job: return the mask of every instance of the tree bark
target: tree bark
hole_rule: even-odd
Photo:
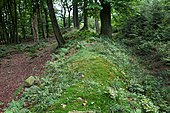
[[[112,36],[112,32],[111,21],[111,7],[110,3],[106,3],[108,2],[104,3],[103,0],[99,0],[101,1],[101,5],[103,9],[102,9],[100,13],[101,23],[101,30],[100,35],[102,35],[110,37]]]
[[[66,9],[64,5],[63,7],[64,12],[63,17],[63,25],[65,29],[66,26]]]
[[[20,3],[18,7],[21,20],[21,25],[22,31],[23,39],[26,39],[26,32],[25,28],[24,19],[22,18],[26,17],[22,15]]]
[[[4,19],[4,14],[2,14],[1,10],[0,12],[0,17],[1,15],[0,20],[0,31],[1,37],[0,41],[2,41],[0,43],[3,44],[7,44],[8,42],[6,35],[6,30],[7,32]]]
[[[82,29],[83,30],[87,30],[88,28],[88,16],[86,6],[87,8],[87,0],[84,0],[84,5],[83,10],[84,16],[83,14],[84,18],[84,25]]]
[[[5,38],[5,39],[8,45],[9,44],[11,43],[10,35],[9,37],[10,32],[11,31],[6,29],[11,29],[7,26],[8,20],[7,22],[8,18],[7,11],[7,7],[4,7],[5,13],[3,15],[4,18],[3,19],[4,24],[3,22],[4,26]],[[4,6],[5,6],[5,5],[4,4]]]
[[[46,39],[44,28],[44,25],[42,24],[44,24],[42,15],[42,11],[41,7],[37,2],[38,6],[38,10],[41,24],[41,28],[43,39]]]
[[[74,28],[79,29],[80,28],[78,16],[78,4],[77,0],[73,0],[73,18]]]
[[[95,19],[95,23],[96,33],[99,33],[100,31],[99,24],[99,20],[97,19]]]
[[[18,19],[17,6],[16,0],[14,0],[14,10],[15,14],[14,12],[15,16],[15,22],[14,27],[15,25],[14,29],[15,27],[15,32],[14,30],[15,34],[14,32],[15,36],[15,43],[19,43],[20,39],[19,41],[18,34]]]
[[[34,42],[38,42],[39,44],[39,39],[38,28],[38,24],[37,17],[37,13],[36,10],[33,14],[32,19],[32,29],[34,38]]]
[[[57,21],[56,18],[53,6],[52,1],[53,0],[48,0],[46,1],[48,6],[50,17],[52,24],[55,36],[58,43],[58,45],[59,47],[63,45],[64,45],[64,40],[60,31],[60,29]]]
[[[14,43],[15,39],[15,27],[14,29],[15,20],[13,16],[12,7],[12,2],[11,2],[8,0],[8,5],[9,13],[11,17],[11,22],[11,26],[9,26],[9,41],[10,39],[9,43]],[[6,18],[6,22],[8,20],[9,22],[10,20],[9,20]],[[7,14],[6,12],[6,16],[9,16]]]
[[[71,15],[70,17],[71,13],[70,15],[71,11],[68,11],[68,28],[72,27],[71,26]]]
[[[71,15],[72,5],[69,5],[67,1],[66,3],[66,7],[68,12],[68,28],[72,27],[71,26]]]
[[[3,23],[4,23],[2,13],[2,11],[0,11],[0,44],[2,45],[6,43],[5,38],[5,30],[4,32],[5,28],[4,30],[5,27]]]
[[[48,15],[46,7],[44,7],[45,18],[46,22],[46,37],[49,38],[49,28],[48,19]]]
[[[97,18],[95,18],[95,23],[96,33],[99,33],[100,32],[99,23],[99,19]],[[98,3],[97,0],[95,0],[96,5]]]

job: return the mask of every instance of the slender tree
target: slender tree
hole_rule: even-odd
[[[46,38],[49,38],[49,27],[48,16],[48,12],[46,6],[42,7],[44,8],[45,20],[45,22],[46,26],[45,24],[46,28]]]
[[[38,22],[37,18],[38,20],[37,13],[38,4],[37,0],[36,1],[32,0],[33,7],[33,11],[32,20],[31,19],[32,23],[32,29],[34,38],[34,42],[38,42],[39,44],[39,39],[38,26]]]
[[[44,27],[44,21],[42,15],[42,10],[43,2],[41,0],[39,5],[39,2],[37,7],[38,7],[39,18],[40,16],[41,29],[43,38],[46,39]]]
[[[52,24],[55,36],[58,43],[58,45],[59,47],[63,45],[64,45],[64,40],[60,31],[60,29],[57,21],[56,18],[53,6],[52,0],[46,0],[48,6],[50,17]]]
[[[25,10],[21,8],[21,5],[25,5],[20,3],[22,2],[20,2],[18,6],[19,16],[20,14],[20,20],[22,31],[23,40],[24,39],[26,39],[26,33],[25,24],[24,20],[25,14],[24,14],[21,12]]]
[[[84,25],[82,29],[83,30],[87,30],[88,28],[88,19],[87,6],[88,1],[87,0],[83,0],[84,6],[83,7],[83,11],[84,21]]]
[[[96,33],[99,33],[100,31],[99,25],[99,21],[98,17],[95,17],[95,23]],[[97,4],[97,0],[95,0],[96,5]]]
[[[80,27],[78,15],[78,0],[73,0],[73,20],[74,28],[79,29]]]
[[[71,24],[71,15],[72,5],[71,0],[67,0],[66,5],[66,6],[68,13],[68,28],[70,28]]]
[[[67,0],[60,0],[61,11],[61,15],[63,19],[63,23],[64,29],[66,26],[66,8],[67,10],[66,6],[67,8],[66,4]]]

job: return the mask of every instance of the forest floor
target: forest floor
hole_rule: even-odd
[[[48,41],[46,45],[44,48],[40,48],[37,52],[37,56],[35,57],[30,56],[30,55],[25,52],[18,52],[20,51],[13,52],[4,57],[0,58],[0,102],[4,102],[2,103],[4,104],[0,105],[0,112],[2,112],[2,109],[6,107],[8,103],[14,99],[14,94],[17,89],[24,84],[24,80],[31,76],[39,76],[43,75],[44,71],[44,68],[43,68],[47,61],[49,61],[51,58],[50,54],[56,49],[56,45],[55,41],[49,42]]]
[[[136,56],[123,45],[110,39],[98,37],[98,35],[89,31],[78,31],[76,32],[72,32],[64,35],[64,39],[66,40],[66,44],[62,48],[55,49],[56,45],[54,42],[42,42],[40,46],[39,45],[27,46],[23,45],[15,46],[15,48],[21,52],[10,55],[5,54],[2,56],[9,56],[7,57],[2,57],[1,64],[1,75],[0,81],[1,85],[0,90],[2,97],[0,97],[0,101],[6,103],[1,107],[6,107],[7,103],[10,102],[7,108],[2,110],[6,113],[48,113],[46,112],[55,113],[93,113],[97,112],[102,113],[107,113],[111,112],[120,113],[118,112],[126,113],[131,112],[138,113],[149,112],[156,113],[160,112],[169,113],[170,87],[165,87],[163,80],[151,75],[151,73],[145,65],[141,64],[137,56]],[[32,75],[36,77],[36,83],[29,87],[22,87],[25,79]],[[0,53],[7,51],[12,49],[7,48],[5,49],[0,49]],[[49,62],[44,65],[48,60]],[[44,74],[44,76],[39,76]]]

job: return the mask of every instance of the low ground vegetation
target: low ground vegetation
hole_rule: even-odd
[[[133,53],[141,57],[141,63],[146,66],[148,66],[147,68],[151,70],[153,75],[160,76],[164,78],[169,81],[170,80],[169,76],[170,72],[169,70],[170,58],[170,34],[169,36],[170,28],[170,23],[169,6],[170,2],[166,0],[161,0],[163,1],[156,1],[152,2],[150,1],[146,3],[141,7],[139,12],[132,16],[124,22],[120,29],[118,37],[118,40],[122,43],[123,43],[128,46]]]
[[[150,112],[154,113],[161,112],[169,112],[169,92],[168,87],[164,88],[161,87],[165,85],[162,79],[158,79],[150,75],[148,71],[138,63],[138,58],[133,56],[122,46],[109,39],[103,37],[99,37],[95,34],[88,31],[78,32],[70,33],[65,35],[65,39],[67,40],[67,44],[63,47],[55,51],[52,55],[53,61],[47,63],[46,68],[46,74],[41,78],[36,78],[36,82],[32,87],[26,88],[22,96],[19,100],[11,102],[5,112],[8,113],[23,112],[27,113],[42,112],[53,112],[57,113],[73,111],[73,110],[82,111],[90,111],[106,113],[111,112],[123,113],[126,112],[137,112],[135,113]]]
[[[20,53],[24,52],[30,55],[31,56],[38,56],[36,55],[37,51],[38,51],[45,47],[47,43],[46,42],[45,40],[42,40],[40,44],[36,43],[32,44],[21,44],[7,45],[0,45],[0,58],[4,57],[11,54]]]

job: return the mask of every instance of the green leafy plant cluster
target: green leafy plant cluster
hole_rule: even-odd
[[[160,0],[162,1],[154,0],[156,1],[152,1],[144,3],[145,4],[141,7],[140,12],[136,13],[137,14],[131,17],[127,20],[122,28],[122,34],[124,39],[127,44],[132,46],[136,46],[137,47],[135,48],[148,53],[147,50],[155,51],[153,50],[157,47],[155,47],[155,42],[162,42],[167,43],[169,40],[169,24],[170,26],[169,20],[170,18],[168,9],[169,7],[170,2],[166,0]],[[157,45],[159,45],[158,43]]]
[[[73,39],[68,41],[68,42],[63,48],[57,49],[55,53],[52,55],[54,61],[48,62],[46,66],[46,73],[43,78],[37,78],[37,83],[33,86],[29,88],[26,88],[21,99],[17,101],[13,102],[9,104],[10,106],[6,109],[6,113],[14,113],[14,111],[19,110],[27,113],[47,112],[66,113],[70,111],[76,110],[81,111],[90,111],[106,113],[111,112],[122,113],[129,112],[143,113],[147,112],[149,113],[168,112],[168,101],[164,99],[164,94],[162,90],[162,81],[154,79],[151,75],[147,75],[146,70],[141,66],[139,64],[135,58],[131,56],[125,48],[116,43],[109,39],[105,38],[96,37],[89,35],[94,38],[89,38],[88,34],[81,39],[81,34],[85,34],[87,31],[79,32],[67,35],[67,39]]]
[[[0,57],[3,57],[14,52],[25,52],[29,54],[31,56],[37,56],[36,52],[40,49],[46,46],[46,42],[42,41],[41,44],[38,44],[38,43],[27,45],[29,44],[23,44],[9,45],[1,45],[0,50]]]
[[[147,0],[143,2],[138,12],[133,16],[129,17],[120,30],[118,37],[119,40],[129,46],[130,48],[135,54],[140,56],[145,60],[144,65],[148,65],[149,68],[152,68],[154,62],[161,62],[162,67],[165,67],[169,65],[170,54],[170,50],[169,46],[170,42],[170,34],[169,36],[170,28],[170,19],[169,10],[170,2],[167,0],[161,0],[147,1]],[[155,75],[160,75],[165,78],[168,76],[168,70],[163,69],[165,70],[161,71],[157,74]]]
[[[122,32],[126,38],[132,38],[130,39],[138,38],[139,43],[144,40],[149,41],[169,41],[169,21],[170,17],[169,14],[169,10],[168,12],[170,2],[167,0],[162,0],[160,1],[156,0],[154,1],[146,1],[146,3],[144,3],[140,10],[140,12],[136,13],[137,14],[133,16],[128,19],[122,29]],[[135,43],[136,42],[132,43],[135,44]]]

